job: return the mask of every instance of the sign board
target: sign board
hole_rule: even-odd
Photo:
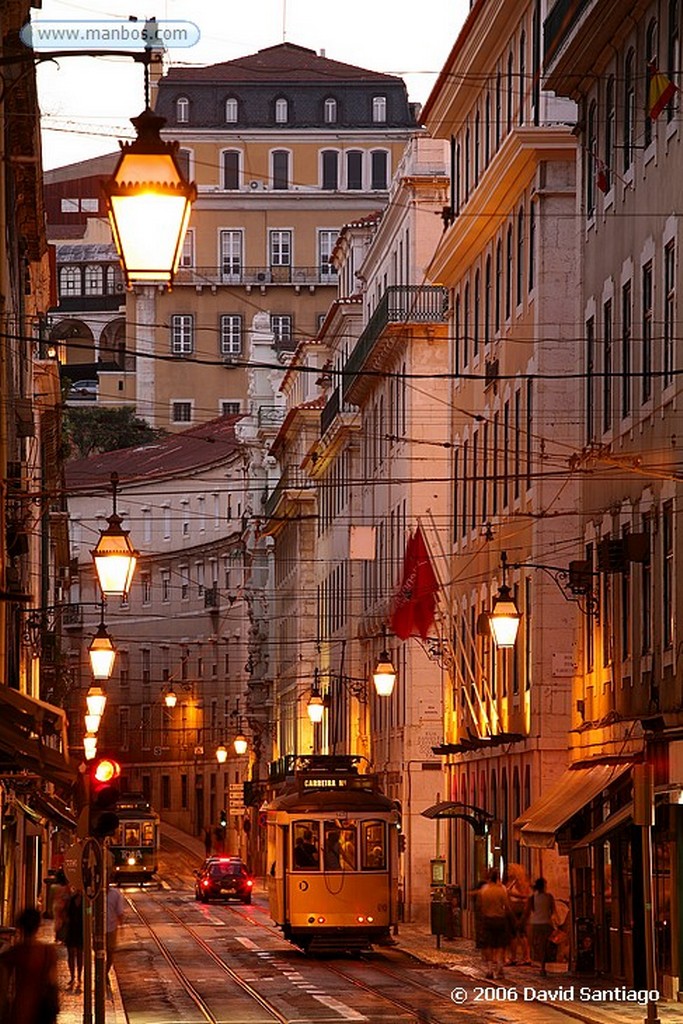
[[[84,894],[88,900],[94,901],[102,890],[103,880],[103,864],[102,847],[95,839],[89,838],[84,843],[82,848],[81,867]]]
[[[229,786],[230,798],[237,796],[241,799],[243,799],[244,785],[243,783],[230,783]]]
[[[68,881],[73,888],[78,891],[83,890],[82,861],[81,863],[82,851],[82,844],[78,842],[68,847],[64,854],[63,868]]]

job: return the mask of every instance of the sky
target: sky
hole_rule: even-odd
[[[217,64],[286,41],[325,51],[326,57],[373,70],[399,75],[406,81],[410,100],[424,104],[467,15],[469,0],[356,0],[339,0],[326,4],[318,0],[148,0],[144,8],[135,0],[80,0],[43,0],[41,10],[33,12],[33,21],[86,21],[97,19],[139,17],[192,22],[199,28],[199,40],[194,46],[169,50],[171,64]],[[128,119],[140,113],[144,105],[142,68],[130,59],[77,56],[41,63],[38,73],[39,100],[43,117],[43,162],[46,170],[118,149],[118,139],[135,135]]]

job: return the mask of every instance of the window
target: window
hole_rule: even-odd
[[[524,210],[522,206],[518,212],[517,223],[517,249],[516,272],[516,302],[518,306],[522,303],[523,295],[524,267],[525,267],[524,256]]]
[[[161,572],[161,596],[162,602],[167,603],[170,601],[170,571],[164,568]]]
[[[605,126],[603,160],[604,187],[606,192],[610,190],[612,186],[613,153],[615,142],[616,112],[615,97],[615,81],[614,76],[610,76],[607,81],[605,92]]]
[[[478,110],[475,115],[474,136],[474,157],[473,178],[475,188],[479,180],[481,155],[480,151],[481,143],[481,134],[480,113]]]
[[[190,584],[189,568],[187,565],[179,566],[180,584],[180,595],[182,600],[189,600]],[[183,653],[183,670],[187,668],[185,657],[185,653]]]
[[[621,400],[621,410],[622,418],[628,417],[631,412],[631,377],[632,355],[631,351],[632,345],[632,291],[631,282],[627,281],[622,287],[622,318],[622,350],[621,367],[622,377]]]
[[[513,98],[514,60],[512,52],[510,51],[507,62],[507,98],[506,125],[507,131],[510,132],[512,128],[513,118]]]
[[[371,154],[371,189],[376,190],[383,190],[387,188],[388,178],[388,154],[384,151],[373,151]]]
[[[172,520],[170,505],[164,505],[163,510],[163,537],[166,541],[171,538]]]
[[[612,424],[612,365],[613,361],[612,344],[612,333],[613,329],[612,316],[612,300],[607,300],[603,306],[603,428],[603,432],[610,431]]]
[[[242,234],[240,230],[228,230],[220,231],[220,246],[221,272],[223,281],[239,282],[242,272]]]
[[[287,123],[289,114],[288,109],[288,101],[284,98],[278,98],[275,102],[275,119],[276,123],[281,124]]]
[[[240,186],[240,152],[235,150],[231,150],[223,153],[223,189],[228,190],[237,190]]]
[[[188,537],[190,534],[190,517],[189,500],[185,499],[181,501],[182,524],[181,529],[182,537]]]
[[[171,421],[174,423],[188,423],[192,422],[192,401],[172,401]]]
[[[362,152],[356,151],[349,151],[347,154],[347,181],[346,186],[348,190],[362,190],[363,186],[363,156]]]
[[[277,150],[272,152],[272,187],[276,190],[287,190],[289,187],[289,151]]]
[[[650,554],[651,550],[652,522],[652,515],[648,513],[642,517],[642,531],[648,537],[648,560],[642,565],[641,574],[641,653],[645,654],[650,652],[652,648],[652,571]]]
[[[292,823],[292,839],[293,843],[292,860],[295,870],[319,870],[320,866],[319,845],[319,820],[298,820]]]
[[[524,122],[525,86],[526,60],[526,36],[523,30],[520,35],[519,46],[519,56],[518,79],[519,84],[518,97],[518,122],[521,126]]]
[[[336,277],[336,269],[331,262],[331,255],[335,245],[339,233],[338,229],[320,229],[318,232],[318,262],[321,281],[328,282]]]
[[[490,162],[491,152],[491,97],[488,91],[485,100],[485,112],[484,135],[484,167],[486,168]]]
[[[596,202],[596,157],[597,135],[597,107],[594,101],[589,104],[587,123],[587,140],[585,156],[585,176],[586,216],[590,219],[595,216]]]
[[[653,270],[652,261],[647,261],[642,270],[642,347],[641,394],[642,403],[648,402],[652,395],[652,343],[653,321]]]
[[[221,355],[226,356],[239,355],[242,350],[242,317],[238,314],[225,314],[220,316],[220,347]]]
[[[141,680],[144,685],[149,685],[151,681],[151,650],[148,648],[141,648]]]
[[[222,401],[220,404],[220,416],[236,415],[240,413],[241,409],[241,405],[239,401]]]
[[[283,346],[287,346],[291,345],[292,335],[292,317],[289,315],[274,315],[271,316],[271,330],[274,336],[274,341],[276,345]]]
[[[130,708],[127,706],[119,706],[118,749],[124,751],[129,750],[130,738]]]
[[[529,230],[528,253],[528,290],[530,294],[533,290],[535,285],[535,257],[536,235],[535,204],[532,200],[529,209]]]
[[[101,266],[97,265],[86,265],[84,274],[85,282],[85,295],[99,295],[103,294],[103,271]]]
[[[338,114],[338,109],[337,100],[333,98],[327,98],[324,102],[324,122],[327,124],[332,124],[337,122]]]
[[[119,266],[109,265],[106,269],[106,293],[110,295],[123,292],[124,288],[122,274]],[[191,234],[191,230],[186,233],[186,239],[188,234]]]
[[[479,350],[480,325],[481,313],[481,293],[480,270],[475,271],[474,290],[473,325],[473,349],[472,354],[474,359],[478,356]]]
[[[387,103],[386,96],[374,96],[372,102],[372,119],[373,123],[385,123],[387,119]]]
[[[292,234],[291,230],[276,229],[269,232],[270,267],[287,267],[291,266],[292,243]]]
[[[491,319],[492,297],[492,273],[491,256],[487,255],[485,263],[484,298],[484,310],[483,333],[485,345],[489,343],[491,335]]]
[[[502,77],[499,69],[496,76],[495,107],[495,147],[497,151],[500,144],[502,120]]]
[[[624,66],[623,99],[623,171],[628,171],[632,164],[634,148],[635,122],[635,52],[631,48],[626,55]]]
[[[505,293],[505,316],[506,320],[511,317],[512,305],[513,256],[513,231],[512,224],[508,224],[506,239],[506,270]]]
[[[501,323],[502,281],[503,276],[502,255],[502,242],[499,238],[496,245],[495,285],[495,300],[494,304],[495,316],[495,329],[497,333],[500,329]]]
[[[225,119],[226,123],[237,123],[238,119],[238,102],[236,98],[231,97],[226,100],[225,107]]]
[[[204,594],[205,586],[205,567],[203,562],[197,562],[195,566],[196,572],[196,577],[197,597],[201,598]]]
[[[187,123],[189,120],[189,99],[186,97],[178,97],[176,101],[176,119],[177,123]]]
[[[386,855],[385,824],[381,821],[366,820],[361,823],[361,844],[360,848],[361,860],[360,866],[362,871],[386,870]]]
[[[149,605],[151,602],[152,586],[151,575],[149,572],[141,573],[141,583],[142,605]]]
[[[466,202],[469,198],[470,188],[470,173],[471,147],[470,130],[468,126],[465,133],[464,148],[464,198]]]
[[[662,386],[666,388],[672,384],[674,379],[675,325],[675,243],[672,241],[666,245],[664,252],[664,321],[663,344],[663,357],[662,361],[663,373]]]
[[[165,774],[161,776],[161,810],[170,810],[171,806],[171,797],[170,776]]]
[[[591,316],[586,323],[586,407],[585,411],[586,433],[586,440],[589,445],[595,439],[594,424],[594,403],[595,399],[594,388],[595,362],[595,319]]]
[[[78,197],[71,198],[67,197],[62,197],[60,207],[62,213],[74,213],[79,212],[80,204]]]
[[[673,503],[669,501],[663,505],[662,525],[663,563],[662,609],[663,615],[663,643],[665,648],[669,648],[673,645],[674,633],[674,528]]]
[[[81,271],[79,267],[75,266],[65,266],[60,269],[59,279],[60,285],[60,296],[81,295]]]
[[[463,344],[462,349],[463,367],[467,367],[469,360],[469,344],[471,324],[471,318],[470,287],[469,282],[465,285],[463,301]]]
[[[184,355],[191,354],[194,350],[194,316],[191,314],[173,314],[171,317],[171,350],[173,355]]]
[[[180,262],[180,267],[188,269],[194,267],[194,229],[187,229],[184,239]]]
[[[668,78],[675,83],[679,82],[680,55],[680,47],[679,0],[669,0],[669,25],[667,55]],[[675,95],[667,106],[667,122],[672,122],[674,115],[676,100]]]
[[[339,176],[338,172],[339,158],[338,152],[334,150],[326,150],[322,152],[322,188],[325,190],[337,190],[339,185]]]
[[[151,509],[147,508],[142,510],[143,537],[142,536],[143,544],[149,545],[152,541],[152,514]]]

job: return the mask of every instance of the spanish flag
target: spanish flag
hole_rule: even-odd
[[[648,109],[649,117],[655,121],[672,99],[677,91],[677,87],[666,75],[659,71],[656,64],[652,62],[649,66],[650,81],[649,86]]]

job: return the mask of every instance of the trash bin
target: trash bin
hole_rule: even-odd
[[[462,891],[460,885],[447,885],[445,888],[445,898],[451,909],[452,927],[452,937],[462,937]]]
[[[431,934],[438,936],[442,936],[446,938],[451,939],[455,937],[454,933],[453,910],[451,900],[446,897],[445,887],[440,887],[432,891],[430,910]]]

